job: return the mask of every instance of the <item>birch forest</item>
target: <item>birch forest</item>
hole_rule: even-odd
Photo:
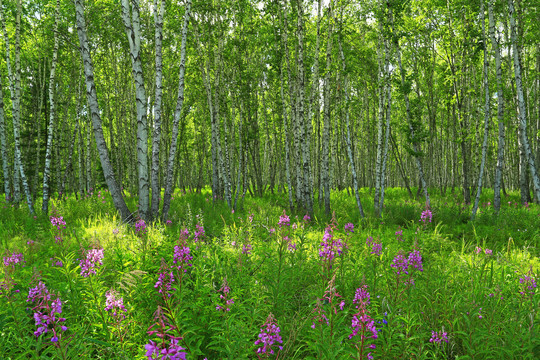
[[[176,359],[539,359],[540,353],[538,326],[540,297],[536,284],[540,271],[540,0],[0,0],[0,251],[5,251],[0,300],[0,358],[69,358]],[[23,309],[26,296],[36,307]]]

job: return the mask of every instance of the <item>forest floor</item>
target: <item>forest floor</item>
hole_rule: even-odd
[[[222,201],[213,205],[210,192],[174,194],[168,223],[124,225],[119,219],[107,190],[97,191],[82,199],[53,200],[51,217],[35,217],[0,200],[0,239],[4,257],[0,278],[0,359],[162,359],[175,359],[539,359],[540,260],[540,206],[533,204],[520,205],[517,192],[504,197],[500,214],[494,214],[491,191],[485,190],[475,222],[469,222],[471,206],[463,204],[458,194],[443,196],[432,194],[432,209],[426,210],[422,199],[412,201],[403,189],[387,189],[383,218],[373,218],[372,194],[364,188],[361,197],[368,219],[360,220],[354,198],[345,192],[334,192],[331,203],[335,216],[328,218],[318,209],[311,218],[283,212],[288,203],[285,193],[245,199],[241,210],[232,213]],[[136,197],[127,198],[129,208],[136,209]]]

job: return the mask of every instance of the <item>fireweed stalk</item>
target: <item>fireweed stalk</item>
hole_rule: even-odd
[[[147,333],[151,336],[155,335],[157,337],[156,341],[149,339],[149,343],[144,346],[146,351],[145,356],[150,360],[163,360],[167,359],[174,360],[186,360],[186,353],[184,350],[190,351],[185,342],[182,336],[175,336],[174,333],[178,332],[178,328],[170,323],[167,318],[162,307],[159,305],[154,315],[155,323],[148,328]],[[178,342],[182,341],[186,348],[182,347]],[[155,326],[156,330],[152,330]]]
[[[352,329],[352,333],[348,336],[351,340],[358,335],[361,337],[354,343],[357,350],[356,357],[357,360],[364,359],[364,355],[368,359],[373,359],[371,352],[367,349],[375,349],[376,345],[372,343],[368,345],[371,339],[377,339],[378,335],[374,320],[370,317],[368,306],[370,303],[370,295],[367,291],[367,285],[364,285],[356,290],[353,302],[356,306],[357,312],[353,316],[351,325]]]
[[[335,224],[331,224],[326,227],[325,232],[323,236],[322,242],[320,244],[319,256],[322,261],[322,274],[326,281],[330,280],[334,271],[334,268],[336,257],[341,256],[347,248],[345,241],[339,238],[335,238],[334,234]]]
[[[45,284],[40,280],[36,286],[36,287],[29,289],[29,294],[26,301],[34,304],[35,306],[31,308],[34,313],[33,315],[37,329],[33,334],[38,337],[52,331],[52,336],[50,340],[54,345],[62,359],[66,359],[66,355],[62,345],[62,334],[69,329],[62,324],[67,320],[59,315],[62,313],[62,303],[60,298],[50,293]]]
[[[337,315],[338,311],[342,311],[345,305],[345,302],[336,290],[335,285],[335,273],[331,280],[329,281],[324,294],[322,298],[317,299],[316,306],[313,311],[314,315],[312,319],[312,323],[311,327],[315,329],[319,323],[320,327],[320,334],[319,339],[321,347],[324,346],[323,341],[323,330],[324,324],[330,327],[330,341],[329,345],[332,346],[333,342],[335,319]],[[330,311],[327,313],[324,309],[324,305],[330,305]],[[319,353],[319,359],[323,355]]]
[[[109,331],[102,306],[99,305],[100,301],[96,289],[96,280],[99,285],[99,275],[101,267],[103,263],[104,252],[103,248],[94,247],[90,249],[82,249],[82,259],[78,260],[81,270],[80,274],[83,278],[87,278],[93,298],[93,304],[97,305],[97,308],[100,315],[103,327],[109,337]]]
[[[289,237],[291,234],[290,223],[290,219],[284,210],[278,221],[278,232],[277,241],[278,247],[277,251],[278,259],[278,268],[276,281],[276,285],[274,289],[273,300],[274,311],[278,303],[279,303],[278,298],[280,293],[281,279],[282,272],[285,252],[285,250],[289,243]]]
[[[275,354],[274,347],[277,347],[278,349],[275,359],[279,359],[280,351],[284,348],[280,345],[274,345],[277,343],[283,344],[281,336],[279,335],[280,329],[277,325],[277,323],[272,313],[270,313],[265,322],[258,335],[259,339],[255,341],[254,345],[262,345],[262,347],[259,347],[256,351],[258,359],[266,359],[270,358],[270,356]]]
[[[125,315],[127,312],[123,302],[123,297],[120,297],[118,293],[115,290],[111,289],[105,293],[106,301],[104,310],[108,312],[112,321],[109,323],[116,332],[120,340],[122,347],[125,334],[125,332],[122,332],[123,322],[126,316]]]
[[[63,232],[66,228],[66,223],[63,218],[62,216],[51,216],[50,219],[51,225],[56,228],[55,241],[56,243],[61,244],[63,243]]]
[[[399,296],[400,296],[404,293],[406,289],[415,284],[415,280],[412,275],[412,269],[415,269],[421,272],[423,271],[422,258],[420,252],[416,249],[409,253],[408,257],[404,256],[401,250],[400,250],[393,260],[392,264],[390,266],[396,270],[396,275],[395,288],[394,292],[395,296],[394,301],[397,301]],[[400,291],[401,284],[405,285],[404,289]]]

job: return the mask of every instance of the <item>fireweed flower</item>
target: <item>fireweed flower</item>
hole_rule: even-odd
[[[3,263],[5,268],[11,267],[12,271],[16,266],[20,265],[24,266],[25,261],[24,259],[24,255],[21,253],[12,252],[11,254],[7,253],[5,254],[7,255],[3,257]]]
[[[440,333],[438,332],[432,331],[432,335],[429,341],[432,343],[434,343],[441,344],[444,340],[444,342],[448,343],[448,341],[447,332],[441,331]]]
[[[123,303],[123,298],[118,296],[119,295],[116,291],[111,289],[111,290],[107,291],[105,295],[106,296],[105,311],[112,311],[112,316],[116,318],[120,317],[118,313],[119,309],[120,310],[124,312],[127,312]],[[125,314],[121,314],[121,319],[125,318]]]
[[[396,256],[393,260],[393,264],[389,265],[397,270],[397,275],[399,275],[404,274],[402,273],[408,274],[408,268],[409,266],[408,259],[403,256],[403,254],[399,253]]]
[[[280,217],[278,223],[279,228],[291,226],[290,225],[290,219],[288,215],[286,215],[285,209]]]
[[[277,346],[282,351],[283,347],[279,345],[273,345],[279,343],[283,343],[281,336],[279,335],[280,329],[277,325],[276,321],[272,313],[270,313],[258,336],[260,338],[253,344],[258,345],[262,344],[264,346],[257,348],[257,354],[274,354],[274,351],[273,347]]]
[[[381,243],[377,243],[373,242],[372,245],[372,249],[371,254],[373,254],[377,256],[380,256],[382,249],[382,241]]]
[[[164,296],[170,297],[172,292],[176,290],[176,289],[172,287],[172,284],[175,280],[173,273],[171,269],[166,263],[162,257],[161,263],[161,267],[157,282],[155,283],[154,288],[158,289],[158,292]]]
[[[37,329],[33,334],[38,337],[50,331],[52,332],[51,342],[58,343],[61,337],[61,332],[65,332],[68,328],[62,324],[66,319],[59,316],[62,312],[62,303],[60,298],[56,296],[56,299],[52,300],[52,295],[43,282],[39,281],[36,287],[29,290],[29,294],[26,301],[34,303],[36,305],[31,309],[34,311],[34,315],[33,315]]]
[[[423,271],[422,260],[421,253],[417,250],[413,250],[415,251],[410,252],[407,260],[408,262],[408,266],[411,266],[416,269],[420,271]]]
[[[354,233],[354,224],[350,223],[346,223],[348,224],[345,224],[344,229],[345,232]]]
[[[377,339],[378,335],[378,332],[375,326],[375,322],[369,314],[368,306],[370,303],[370,295],[367,289],[367,285],[364,285],[356,290],[353,302],[356,306],[357,312],[353,316],[351,324],[352,331],[348,338],[351,339],[360,334],[360,339],[356,347],[360,350],[361,354],[363,353],[368,339]],[[374,349],[377,347],[373,344],[369,345],[369,349]],[[370,353],[366,355],[369,358],[372,354]]]
[[[428,222],[431,223],[432,221],[432,214],[431,210],[426,208],[421,214],[421,217],[419,221],[424,223],[425,226]]]
[[[51,224],[59,230],[67,228],[66,227],[66,223],[63,218],[62,216],[57,217],[51,216],[50,219]]]
[[[303,217],[303,221],[306,223],[310,223],[309,222],[311,219],[311,217],[307,214]]]
[[[234,300],[232,298],[228,298],[230,290],[226,278],[224,278],[222,285],[222,287],[217,291],[222,293],[221,295],[220,293],[220,298],[223,303],[223,306],[221,305],[216,306],[216,310],[219,311],[230,311],[230,305],[234,304]]]
[[[187,268],[192,266],[191,260],[194,258],[190,254],[190,249],[185,243],[174,246],[174,253],[173,262],[177,267],[179,271],[187,272],[186,266]]]
[[[246,255],[250,255],[251,254],[252,246],[251,244],[244,244],[242,248],[242,254]]]
[[[172,360],[186,360],[186,353],[184,352],[185,348],[181,347],[178,343],[182,338],[169,334],[177,329],[176,327],[170,324],[166,318],[160,305],[155,314],[155,318],[156,322],[148,328],[147,333],[151,336],[155,334],[159,339],[158,342],[151,340],[145,346],[146,353],[145,356],[150,360],[163,360],[167,359]],[[158,330],[151,330],[155,325]]]
[[[80,260],[81,276],[86,277],[92,274],[96,274],[96,269],[100,268],[103,263],[102,262],[104,255],[104,248],[94,248],[89,250],[83,250],[83,254],[85,258]]]
[[[342,254],[347,247],[346,243],[341,239],[335,239],[333,233],[332,227],[328,226],[325,230],[325,234],[323,235],[323,239],[320,245],[319,255],[325,263],[331,264],[334,258]]]
[[[398,229],[395,233],[397,241],[398,240],[399,241],[403,241],[403,231],[402,229]]]
[[[530,276],[526,275],[525,276],[519,279],[520,287],[520,294],[523,295],[530,294],[531,296],[534,295],[535,289],[537,286],[536,279]]]
[[[203,241],[203,240],[205,237],[205,231],[202,225],[198,224],[196,224],[196,229],[194,232],[194,242],[196,242]]]
[[[142,234],[146,233],[146,225],[145,221],[141,219],[135,223],[135,230],[137,234]]]
[[[51,262],[51,265],[54,267],[63,267],[63,263],[60,259],[56,258],[50,258]]]

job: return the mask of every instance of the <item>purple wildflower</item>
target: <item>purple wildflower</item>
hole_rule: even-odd
[[[96,274],[96,270],[103,264],[102,262],[104,255],[104,248],[94,248],[92,249],[83,251],[84,259],[80,260],[81,276],[86,277],[92,274]]]
[[[340,239],[335,239],[333,233],[332,227],[328,226],[325,230],[325,234],[323,235],[323,239],[320,245],[319,255],[326,263],[331,263],[335,257],[341,255],[348,246]]]
[[[270,313],[258,336],[260,338],[253,344],[257,345],[262,344],[263,346],[257,349],[257,354],[274,354],[274,350],[273,348],[275,343],[283,343],[281,336],[279,335],[280,329],[277,325],[276,321],[272,314]],[[279,345],[276,346],[282,351],[283,347]]]
[[[413,250],[409,255],[408,260],[407,258],[408,264],[408,266],[411,266],[420,271],[423,271],[422,260],[421,253],[417,250]]]
[[[191,261],[193,258],[190,254],[190,248],[186,246],[185,242],[184,244],[180,244],[175,246],[174,249],[174,258],[173,263],[177,266],[179,271],[184,270],[182,271],[187,272],[187,270],[185,266],[191,267],[192,265]]]
[[[528,292],[531,296],[534,295],[535,289],[537,286],[536,279],[530,276],[526,275],[524,277],[519,279],[519,284],[520,282],[521,286],[520,294],[524,295]]]
[[[222,285],[222,287],[217,291],[223,293],[219,295],[222,301],[224,306],[220,305],[216,306],[216,310],[219,311],[230,311],[230,305],[234,304],[234,300],[232,298],[228,298],[230,290],[226,278],[224,278]]]
[[[397,241],[398,240],[399,241],[403,241],[403,231],[402,229],[398,229],[395,233]]]
[[[360,343],[361,351],[363,351],[366,341],[370,338],[375,340],[378,336],[378,332],[375,326],[375,322],[369,314],[368,306],[370,303],[370,295],[367,289],[367,285],[364,285],[356,290],[353,302],[356,306],[357,311],[353,316],[351,324],[352,330],[351,334],[349,336],[349,340],[360,334]],[[368,347],[371,349],[375,349],[376,347],[373,343]],[[367,354],[369,359],[369,357],[371,353]]]
[[[16,265],[21,265],[26,262],[24,259],[24,255],[21,253],[12,252],[11,255],[8,253],[3,257],[3,261],[5,268],[10,267],[14,269]]]
[[[380,256],[382,249],[382,243],[377,243],[373,242],[372,245],[372,249],[371,254],[373,254],[377,256]]]
[[[105,293],[106,299],[106,304],[105,311],[111,311],[112,309],[112,313],[114,317],[118,317],[118,310],[122,311],[127,312],[127,311],[124,306],[122,297],[119,297],[117,292],[113,290],[110,290]],[[126,318],[124,314],[122,314],[122,318]]]
[[[171,335],[170,332],[176,330],[176,327],[170,324],[167,320],[160,305],[159,305],[155,315],[156,322],[150,326],[147,332],[150,335],[155,335],[161,340],[158,342],[151,340],[145,346],[146,352],[145,356],[150,360],[162,360],[166,359],[173,360],[185,360],[186,358],[185,348],[181,347],[178,343],[183,338]],[[159,327],[156,331],[151,329],[155,326]]]
[[[27,302],[32,302],[36,305],[31,309],[36,312],[33,315],[37,328],[34,334],[37,338],[38,337],[50,331],[52,332],[51,342],[57,343],[59,340],[60,331],[65,332],[68,328],[62,324],[66,319],[58,316],[62,313],[62,303],[59,297],[53,300],[51,295],[44,283],[43,284],[40,280],[36,287],[29,290]]]
[[[146,233],[146,225],[145,221],[141,219],[135,223],[135,229],[137,233],[138,234],[142,234]]]
[[[155,283],[154,288],[158,289],[159,293],[168,297],[170,297],[172,291],[177,290],[171,286],[175,279],[172,271],[170,268],[162,258],[161,270],[158,277],[158,281]]]
[[[198,242],[203,240],[205,236],[205,231],[202,225],[198,224],[196,224],[196,229],[194,232],[194,242]]]
[[[345,232],[354,233],[354,224],[352,223],[347,223],[346,225],[345,223],[344,230]]]
[[[445,332],[441,331],[440,333],[438,332],[432,331],[432,335],[429,341],[433,343],[441,344],[443,341],[447,343],[448,343],[448,341],[447,332]]]
[[[403,254],[399,253],[398,254],[393,260],[393,262],[390,266],[396,269],[398,275],[403,274],[403,273],[408,274],[408,268],[409,266],[408,259],[403,256]]]
[[[303,217],[303,221],[306,223],[308,223],[311,219],[311,217],[307,214]]]
[[[288,215],[286,214],[285,209],[280,217],[278,223],[279,228],[291,226],[290,225],[290,219]]]
[[[431,210],[426,208],[423,212],[422,211],[421,217],[419,221],[424,223],[424,225],[428,223],[428,222],[431,223],[432,221],[432,214]]]
[[[57,230],[65,229],[66,227],[66,223],[64,220],[62,216],[57,217],[51,216],[50,218],[51,224],[57,228]]]

